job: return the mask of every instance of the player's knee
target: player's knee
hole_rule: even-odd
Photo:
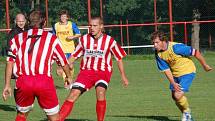
[[[70,102],[75,102],[83,92],[86,92],[81,88],[72,88],[72,89],[68,97],[67,96],[67,100],[72,101]],[[81,92],[81,90],[82,90],[82,91]]]
[[[98,86],[96,88],[96,95],[98,100],[102,100],[105,99],[106,93],[106,88],[108,87]]]
[[[60,118],[58,112],[57,114],[51,115],[47,115],[48,120],[51,121],[60,121]]]
[[[104,88],[106,91],[108,86],[107,82],[106,82],[102,80],[100,81],[98,81],[95,85],[96,90],[98,88]]]
[[[177,101],[181,99],[183,97],[184,93],[185,92],[174,92],[172,95],[173,100]]]

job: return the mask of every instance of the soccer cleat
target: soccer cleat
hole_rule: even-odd
[[[184,112],[182,117],[182,121],[194,121],[192,117],[190,112]]]

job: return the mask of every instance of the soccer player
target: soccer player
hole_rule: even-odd
[[[61,10],[59,14],[60,20],[60,21],[56,23],[53,27],[53,33],[56,34],[60,41],[61,41],[63,50],[67,58],[68,58],[75,49],[75,45],[74,40],[75,39],[79,38],[81,35],[80,31],[76,24],[76,23],[69,21],[70,16],[69,15],[68,11],[64,10]],[[57,74],[63,77],[64,79],[65,75],[60,65],[57,68]],[[66,89],[68,85],[65,80],[64,86],[65,86]],[[73,75],[74,71],[74,70],[75,69],[71,70],[71,74]]]
[[[69,71],[69,67],[68,62],[62,50],[60,42],[55,35],[46,31],[43,31],[42,26],[45,22],[40,11],[36,10],[31,12],[29,16],[30,24],[30,29],[17,35],[10,40],[10,49],[8,52],[7,62],[5,72],[5,84],[2,95],[4,100],[7,100],[7,96],[11,96],[12,91],[11,90],[10,79],[11,81],[12,67],[13,69],[13,74],[17,77],[14,92],[15,99],[17,111],[17,115],[15,121],[26,121],[28,113],[32,109],[35,98],[37,98],[39,105],[43,109],[47,116],[50,121],[59,121],[59,105],[55,87],[53,79],[51,73],[52,65],[55,58],[57,59],[62,66],[67,76],[67,81],[71,82],[72,80],[71,75]]]
[[[152,33],[152,41],[154,45],[155,51],[156,60],[159,71],[163,71],[170,83],[170,88],[172,92],[172,97],[175,102],[177,106],[183,114],[182,119],[182,121],[192,121],[191,110],[189,106],[188,101],[185,95],[186,92],[188,92],[194,78],[195,77],[196,69],[194,64],[190,57],[190,56],[194,56],[200,63],[206,72],[207,71],[211,71],[212,69],[206,62],[204,58],[199,51],[191,47],[180,43],[172,42],[168,41],[166,36],[165,36],[164,32],[160,31],[159,31]]]
[[[112,73],[112,54],[117,61],[118,66],[121,76],[123,85],[126,87],[128,86],[128,80],[124,71],[123,63],[122,58],[127,55],[118,43],[114,39],[114,38],[104,33],[103,32],[103,21],[101,17],[92,17],[90,24],[90,31],[92,32],[81,37],[75,51],[69,59],[71,68],[73,67],[73,61],[82,56],[83,56],[81,62],[80,67],[80,71],[76,79],[75,83],[73,83],[72,88],[70,93],[63,104],[60,110],[60,118],[63,120],[69,115],[72,110],[74,104],[81,94],[95,86],[97,102],[96,105],[97,121],[104,121],[106,109],[106,91],[108,87]]]

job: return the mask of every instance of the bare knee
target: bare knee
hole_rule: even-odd
[[[58,114],[51,115],[47,115],[47,118],[51,121],[59,121],[59,114],[57,113]]]
[[[175,99],[175,101],[179,100],[184,96],[184,92],[172,92],[172,97],[174,101]]]
[[[106,89],[102,87],[98,87],[100,86],[96,87],[96,92],[97,100],[105,100],[106,94]]]
[[[71,101],[69,102],[74,102],[78,99],[81,94],[81,91],[77,89],[72,89],[66,100]]]

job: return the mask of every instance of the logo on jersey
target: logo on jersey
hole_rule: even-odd
[[[94,57],[103,58],[104,56],[104,51],[102,50],[94,50],[86,49],[85,54],[86,57]]]

